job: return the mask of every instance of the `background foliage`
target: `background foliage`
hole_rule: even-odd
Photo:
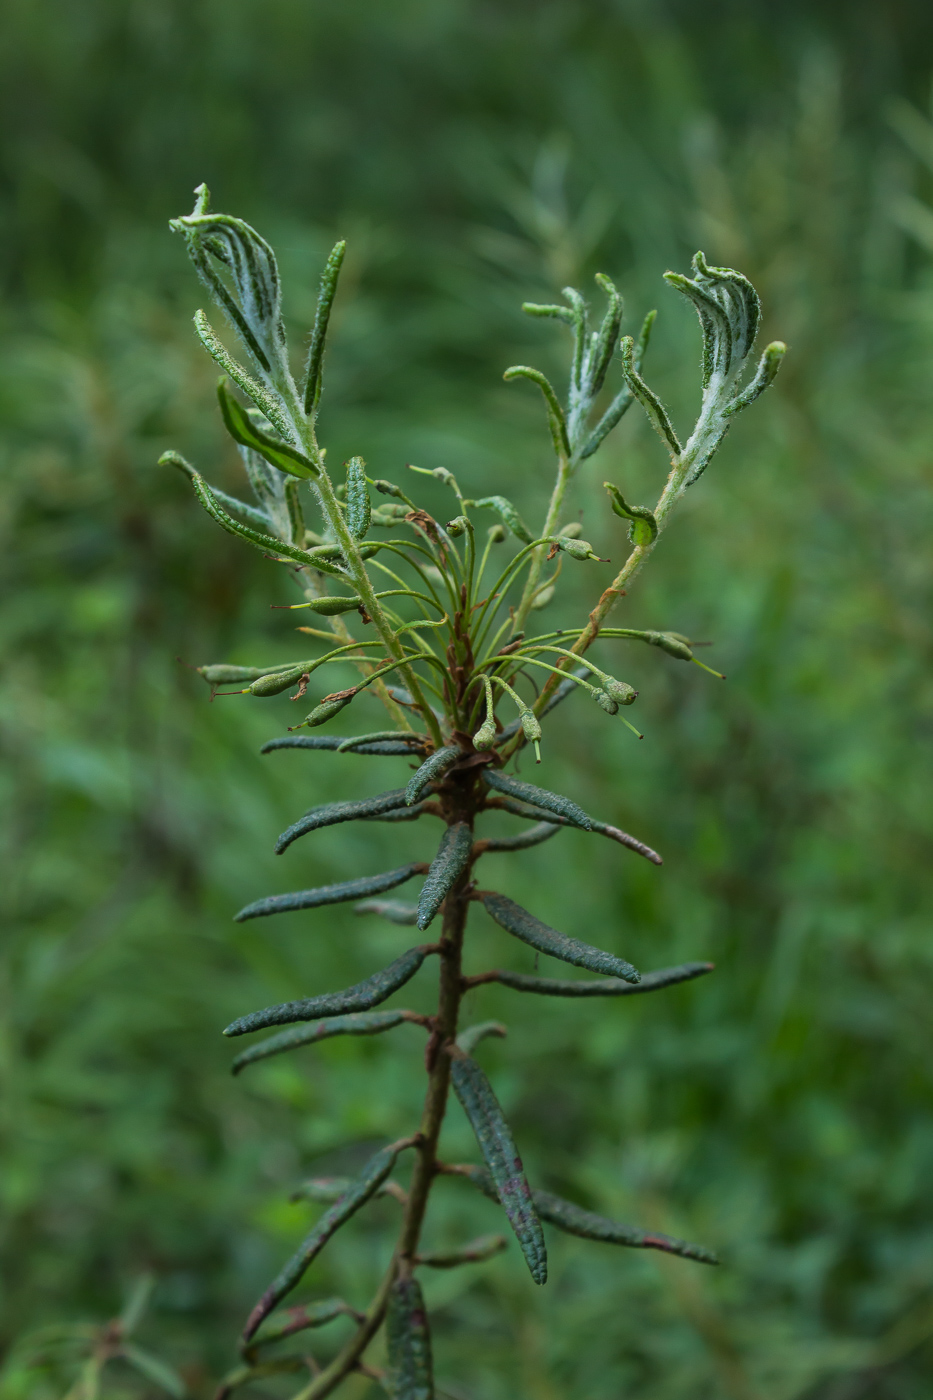
[[[74,1377],[19,1340],[46,1323],[105,1321],[147,1270],[158,1280],[141,1336],[203,1396],[229,1360],[236,1324],[308,1218],[287,1193],[309,1168],[340,1171],[411,1119],[418,1038],[331,1044],[233,1082],[219,1028],[246,1008],[354,981],[397,952],[397,936],[340,910],[267,928],[229,922],[240,904],[288,883],[271,841],[298,809],[336,794],[338,763],[362,792],[405,779],[351,757],[257,754],[293,717],[282,699],[208,704],[205,686],[175,661],[262,660],[289,653],[273,569],[209,526],[179,480],[153,465],[164,446],[181,446],[215,480],[233,482],[237,469],[212,408],[213,373],[189,327],[200,293],[167,223],[201,179],[280,250],[295,337],[309,324],[318,266],[337,235],[351,239],[330,352],[325,437],[335,458],[361,451],[374,474],[397,477],[405,461],[451,467],[472,495],[504,486],[522,510],[550,472],[537,401],[499,377],[516,360],[554,367],[553,334],[518,309],[602,268],[626,291],[632,325],[660,305],[650,376],[677,413],[689,410],[698,344],[690,313],[658,280],[697,248],[748,273],[764,296],[766,329],[792,347],[776,389],[735,430],[624,609],[633,624],[713,637],[727,686],[656,655],[626,655],[644,744],[578,701],[561,708],[540,778],[663,851],[663,872],[570,835],[515,862],[509,892],[578,934],[608,924],[641,967],[711,956],[713,978],[633,1003],[539,1008],[502,990],[477,993],[477,1008],[512,1027],[488,1058],[532,1174],[589,1206],[706,1241],[725,1256],[719,1272],[553,1238],[553,1281],[539,1296],[513,1256],[433,1282],[440,1386],[457,1398],[697,1400],[907,1400],[927,1394],[933,1365],[933,1124],[930,1117],[930,577],[933,290],[928,271],[933,130],[924,118],[933,12],[917,0],[886,4],[520,0],[314,0],[150,0],[9,0],[2,30],[2,464],[4,837],[2,1291],[5,1398],[60,1396]],[[622,545],[599,484],[610,475],[636,500],[651,499],[665,467],[648,425],[633,412],[580,484],[587,538],[615,559]],[[323,833],[288,868],[309,885],[384,866],[383,831],[364,826]],[[386,1246],[392,1201],[376,1206],[315,1272],[315,1289],[361,1294]],[[435,1226],[439,1244],[493,1228],[493,1207],[451,1184]],[[476,960],[502,961],[502,939],[489,924]],[[116,1364],[106,1394],[144,1394]]]

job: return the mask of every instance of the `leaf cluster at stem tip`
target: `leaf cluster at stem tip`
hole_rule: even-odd
[[[697,311],[702,345],[700,410],[690,431],[682,436],[644,374],[655,310],[627,335],[623,299],[608,275],[594,279],[605,304],[595,319],[582,292],[567,287],[555,304],[524,304],[528,315],[557,322],[569,336],[570,368],[563,392],[532,365],[512,365],[503,375],[539,393],[555,458],[554,474],[523,514],[506,495],[466,496],[448,468],[410,466],[403,482],[371,474],[362,456],[331,464],[319,438],[328,331],[347,247],[338,241],[324,266],[306,360],[297,371],[286,340],[278,265],[271,246],[243,220],[211,211],[209,192],[202,184],[192,213],[171,221],[231,336],[224,339],[202,309],[195,314],[195,332],[223,375],[217,388],[220,420],[242,459],[247,497],[223,492],[174,450],[160,458],[186,476],[200,505],[217,525],[280,567],[279,603],[302,638],[289,658],[272,663],[209,662],[197,668],[214,695],[269,699],[289,693],[295,722],[263,748],[407,759],[413,769],[405,785],[318,806],[297,817],[277,841],[278,853],[322,828],[350,821],[411,822],[439,818],[443,831],[424,859],[313,889],[263,895],[238,912],[240,921],[352,902],[358,911],[431,935],[349,989],[320,990],[237,1017],[225,1031],[230,1037],[289,1026],[237,1056],[233,1072],[338,1035],[374,1035],[409,1026],[422,1036],[428,1080],[421,1126],[378,1151],[356,1176],[305,1193],[330,1205],[255,1305],[243,1334],[242,1363],[221,1386],[221,1397],[258,1378],[302,1370],[298,1354],[266,1350],[297,1333],[349,1318],[353,1329],[328,1364],[304,1381],[294,1400],[320,1400],[364,1364],[365,1349],[385,1322],[389,1363],[383,1383],[400,1400],[428,1400],[435,1393],[429,1327],[416,1269],[485,1262],[505,1245],[499,1234],[438,1255],[419,1249],[431,1186],[441,1173],[468,1179],[501,1207],[536,1283],[548,1278],[543,1224],[604,1243],[662,1250],[709,1264],[716,1259],[706,1248],[614,1221],[531,1186],[494,1088],[473,1054],[484,1038],[506,1033],[498,1022],[459,1027],[462,993],[487,982],[543,997],[642,995],[685,982],[712,970],[699,962],[642,974],[621,954],[557,929],[499,892],[477,888],[476,865],[489,851],[518,852],[562,833],[565,841],[605,837],[657,866],[662,860],[649,844],[586,812],[573,798],[520,778],[507,766],[527,744],[540,764],[549,713],[574,693],[639,733],[621,713],[638,700],[637,686],[618,676],[620,643],[641,643],[720,676],[697,658],[690,638],[669,628],[612,626],[607,617],[656,546],[679,499],[710,465],[734,420],[773,383],[786,347],[775,340],[753,359],[762,311],[749,279],[696,254],[689,274],[666,273],[666,282]],[[597,567],[608,562],[567,518],[571,481],[636,402],[663,444],[656,501],[633,505],[629,487],[609,481],[600,538],[624,542],[609,579]],[[378,1194],[395,1197],[402,1211],[397,1244],[377,1294],[362,1308],[332,1298],[277,1313],[331,1238]],[[500,968],[466,977],[462,961],[469,911],[479,904],[516,957],[522,949],[598,975],[596,980],[563,979]],[[566,567],[595,570],[594,601],[577,626],[538,631]],[[438,1153],[441,1127],[451,1086],[473,1129],[483,1165],[446,1165]],[[438,1008],[432,1016],[383,1005],[437,959]],[[319,733],[369,693],[388,714],[354,734]],[[449,494],[449,519],[439,518],[417,503],[416,487],[430,477]],[[489,811],[530,823],[515,837],[483,837],[475,828]],[[418,877],[424,884],[412,902],[377,898]],[[407,1187],[392,1176],[411,1162]],[[593,726],[607,720],[584,708]]]

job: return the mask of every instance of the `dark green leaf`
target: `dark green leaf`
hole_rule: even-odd
[[[356,1316],[354,1310],[341,1299],[334,1297],[314,1303],[289,1308],[274,1324],[252,1339],[252,1347],[256,1348],[285,1338],[305,1329],[321,1327],[340,1316]]]
[[[466,1028],[456,1038],[456,1045],[467,1055],[471,1055],[476,1045],[489,1036],[500,1038],[507,1036],[507,1029],[502,1023],[494,1021],[488,1021]]]
[[[405,805],[405,789],[389,790],[369,798],[325,804],[310,810],[279,837],[275,847],[276,853],[281,853],[299,837],[312,831],[343,822],[380,814]]]
[[[386,1319],[386,1330],[388,1367],[384,1381],[385,1389],[392,1400],[433,1400],[434,1390],[430,1336],[427,1315],[420,1287],[416,1279],[410,1276],[395,1278],[389,1295]]]
[[[357,905],[354,912],[360,915],[367,914],[374,914],[385,918],[395,924],[405,926],[412,926],[416,924],[418,911],[416,905],[396,901],[366,900]]]
[[[715,1254],[706,1248],[658,1233],[646,1231],[619,1223],[586,1210],[549,1192],[536,1190],[533,1195],[540,1218],[567,1233],[592,1240],[638,1248],[652,1248],[709,1264],[719,1263]]]
[[[236,1020],[224,1030],[224,1035],[233,1036],[249,1033],[267,1027],[367,1010],[380,1004],[415,975],[427,955],[426,947],[416,947],[407,951],[386,968],[360,983],[343,991],[320,995],[263,1009]]]
[[[438,749],[425,760],[411,778],[406,789],[406,803],[410,805],[417,801],[428,784],[437,779],[463,755],[459,746],[446,746]]]
[[[519,850],[535,846],[555,835],[561,828],[562,823],[551,821],[542,821],[529,830],[515,837],[497,838],[490,838],[485,841],[485,850],[490,852]]]
[[[277,913],[306,909],[344,902],[384,892],[398,886],[424,870],[424,863],[414,863],[384,873],[307,890],[267,897],[248,905],[235,916],[235,921],[240,922]]]
[[[267,742],[260,751],[262,755],[279,749],[303,749],[352,752],[370,755],[392,755],[417,756],[418,736],[412,735],[411,740],[376,741],[355,746],[351,749],[342,750],[342,745],[347,742],[346,738],[338,736],[320,736],[288,735]]]
[[[430,867],[419,899],[417,926],[420,930],[426,929],[434,918],[444,900],[468,866],[471,858],[473,836],[471,827],[465,822],[457,822],[448,827],[443,834],[437,853]]]
[[[308,1027],[301,1026],[274,1036],[240,1054],[231,1064],[231,1072],[235,1075],[248,1065],[287,1051],[340,1035],[369,1035],[381,1033],[402,1024],[407,1018],[403,1011],[383,1011],[339,1016],[318,1022]]]
[[[494,980],[514,990],[559,997],[628,996],[641,994],[693,979],[714,970],[714,963],[694,962],[645,974],[637,984],[613,978],[594,981],[584,980],[576,981],[537,977],[505,970],[497,970]]]
[[[374,1195],[383,1181],[388,1177],[405,1143],[397,1143],[382,1149],[373,1156],[345,1193],[320,1219],[297,1251],[262,1296],[250,1314],[243,1332],[244,1341],[249,1341],[262,1322],[277,1305],[298,1283],[308,1267],[334,1233]]]
[[[248,413],[227,389],[224,379],[218,383],[217,393],[224,424],[231,437],[240,445],[257,452],[274,467],[294,477],[309,479],[319,476],[318,468],[307,456],[292,446],[270,435],[254,424]]]
[[[516,903],[501,894],[486,892],[481,895],[483,905],[496,922],[507,931],[541,952],[590,971],[636,983],[640,981],[640,974],[629,962],[563,934],[540,921]]]
[[[543,1284],[547,1277],[547,1259],[543,1235],[515,1144],[491,1085],[479,1065],[461,1052],[451,1060],[451,1074],[453,1086],[472,1126],[495,1188],[495,1194],[505,1210],[535,1282]]]
[[[493,1234],[477,1238],[459,1249],[447,1252],[431,1252],[418,1254],[417,1262],[428,1267],[443,1269],[451,1268],[470,1263],[483,1262],[501,1252],[507,1247],[507,1240],[501,1235]]]
[[[310,344],[305,378],[304,399],[305,412],[309,414],[316,413],[321,393],[323,361],[327,329],[340,271],[347,244],[342,240],[335,245],[329,256],[321,277],[318,300]]]
[[[581,808],[570,799],[507,775],[498,769],[486,768],[483,775],[486,784],[497,791],[566,818],[573,825],[589,830],[593,828],[593,821]]]

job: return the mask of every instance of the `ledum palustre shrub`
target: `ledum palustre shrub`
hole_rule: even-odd
[[[359,456],[335,473],[317,436],[326,334],[344,251],[339,242],[326,262],[304,372],[294,377],[281,318],[280,280],[273,249],[243,220],[211,212],[204,185],[191,215],[176,220],[198,273],[242,342],[249,367],[231,355],[201,310],[194,317],[198,337],[224,374],[217,391],[224,425],[239,447],[253,499],[247,503],[213,487],[176,452],[161,459],[186,474],[200,503],[218,525],[280,564],[309,623],[300,629],[315,651],[269,667],[206,664],[199,670],[211,687],[262,698],[290,691],[309,708],[305,719],[263,749],[370,756],[407,755],[414,771],[405,787],[311,808],[278,837],[278,852],[322,828],[349,821],[419,822],[442,833],[426,843],[425,860],[319,888],[269,895],[239,911],[239,921],[355,900],[357,910],[415,930],[418,941],[355,987],[316,993],[242,1015],[224,1033],[235,1040],[274,1031],[238,1054],[233,1071],[336,1035],[375,1035],[412,1022],[425,1030],[423,1115],[408,1135],[379,1149],[355,1179],[312,1179],[303,1192],[328,1207],[256,1303],[244,1325],[240,1364],[222,1383],[221,1396],[264,1376],[298,1374],[296,1400],[321,1400],[355,1370],[375,1374],[398,1400],[426,1400],[434,1394],[429,1327],[417,1272],[487,1259],[507,1245],[502,1234],[474,1240],[443,1256],[420,1252],[432,1185],[444,1173],[500,1203],[536,1284],[547,1282],[546,1225],[605,1244],[658,1249],[701,1263],[716,1263],[711,1250],[596,1215],[528,1183],[514,1137],[475,1053],[482,1038],[504,1032],[495,1021],[461,1027],[459,1010],[466,990],[495,981],[520,994],[550,997],[625,997],[654,991],[707,973],[706,961],[641,973],[625,959],[558,930],[482,881],[482,857],[488,850],[522,852],[573,827],[659,865],[660,857],[639,839],[586,813],[572,798],[515,776],[513,760],[522,752],[539,762],[548,715],[559,703],[585,704],[587,724],[618,723],[638,693],[616,674],[621,643],[649,644],[679,661],[699,664],[685,635],[611,625],[612,609],[656,547],[674,507],[707,467],[733,422],[773,381],[785,348],[776,341],[751,361],[761,313],[758,296],[745,276],[695,257],[690,275],[666,273],[666,281],[695,305],[702,333],[702,399],[695,426],[684,443],[642,373],[654,315],[647,316],[638,337],[620,336],[623,300],[607,276],[596,277],[606,308],[593,329],[583,295],[568,287],[561,305],[525,305],[528,314],[561,322],[570,334],[571,368],[564,401],[541,371],[520,364],[505,371],[506,380],[525,379],[541,393],[557,472],[540,527],[530,528],[504,494],[469,500],[446,468],[428,472],[451,490],[451,518],[440,522],[416,503],[417,474],[402,483],[370,478]],[[579,627],[537,630],[565,565],[584,568],[597,557],[576,526],[562,526],[574,477],[635,402],[646,413],[670,460],[669,474],[653,507],[631,504],[618,484],[606,482],[607,502],[628,537],[626,562]],[[373,1198],[387,1193],[399,1201],[401,1221],[391,1262],[372,1300],[327,1298],[291,1305],[291,1296],[336,1231]],[[493,969],[465,976],[462,956],[471,906],[480,903],[504,933],[592,978],[557,978]],[[304,1353],[289,1352],[289,1338],[339,1319],[349,1319],[350,1336],[310,1380]],[[442,1129],[451,1087],[475,1132],[478,1162],[452,1163],[441,1154]],[[429,959],[438,968],[437,1008],[431,1016],[387,1004]],[[351,735],[331,734],[332,721],[349,719],[366,690],[386,707],[383,728]],[[482,817],[489,811],[515,816],[519,831],[502,839],[482,835]],[[384,1375],[366,1365],[365,1350],[384,1324],[388,1361]],[[324,668],[351,661],[359,674],[353,685],[329,691]],[[394,893],[420,878],[417,901],[401,902]]]

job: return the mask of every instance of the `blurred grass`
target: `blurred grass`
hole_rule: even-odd
[[[567,832],[545,850],[490,861],[490,877],[568,930],[595,933],[645,967],[710,956],[714,977],[630,1004],[546,1007],[498,989],[476,994],[475,1014],[506,1019],[511,1039],[483,1050],[534,1177],[596,1208],[703,1240],[723,1253],[719,1272],[552,1237],[552,1284],[534,1292],[514,1255],[427,1284],[435,1306],[439,1384],[457,1399],[910,1400],[928,1394],[933,1358],[930,1075],[930,577],[933,290],[918,212],[931,198],[921,119],[911,147],[887,125],[890,101],[924,105],[933,14],[924,6],[594,3],[482,4],[475,0],[126,4],[9,0],[2,27],[2,415],[4,906],[2,1073],[4,1400],[62,1395],[74,1375],[15,1350],[16,1339],[47,1323],[104,1321],[147,1269],[159,1280],[141,1341],[180,1367],[198,1396],[228,1364],[241,1317],[304,1225],[309,1208],[285,1203],[301,1174],[352,1165],[372,1143],[409,1128],[420,1089],[418,1032],[332,1045],[231,1081],[220,1028],[234,1013],[310,988],[346,985],[395,953],[401,936],[338,909],[325,918],[233,927],[230,913],[257,894],[385,867],[400,847],[423,856],[428,832],[343,828],[273,861],[272,839],[308,802],[400,781],[403,761],[257,753],[291,718],[283,700],[208,704],[203,684],[174,661],[269,660],[288,653],[275,572],[213,529],[156,456],[175,445],[224,483],[237,477],[212,407],[213,372],[189,330],[201,294],[165,224],[206,178],[218,205],[254,220],[280,251],[296,345],[309,322],[317,267],[335,235],[351,238],[328,364],[326,436],[336,459],[358,450],[381,476],[443,462],[478,492],[504,486],[527,515],[550,466],[537,402],[500,375],[515,360],[558,369],[563,347],[517,308],[603,268],[625,288],[631,323],[661,307],[649,376],[684,423],[696,398],[697,331],[659,277],[697,248],[752,275],[766,302],[766,333],[792,345],[778,388],[737,426],[628,602],[626,618],[714,639],[727,686],[656,655],[625,652],[619,671],[638,686],[643,745],[590,709],[564,707],[546,748],[542,779],[663,850],[663,872]],[[633,412],[578,487],[588,537],[614,558],[622,546],[599,483],[610,476],[647,502],[665,470],[657,444]],[[388,1248],[392,1201],[352,1227],[309,1282],[360,1302]],[[443,1182],[433,1229],[440,1244],[495,1228],[493,1207]],[[477,915],[475,965],[523,956]],[[579,610],[609,566],[574,573]],[[450,1156],[472,1152],[464,1124],[452,1110]],[[152,1393],[115,1368],[106,1395]]]

